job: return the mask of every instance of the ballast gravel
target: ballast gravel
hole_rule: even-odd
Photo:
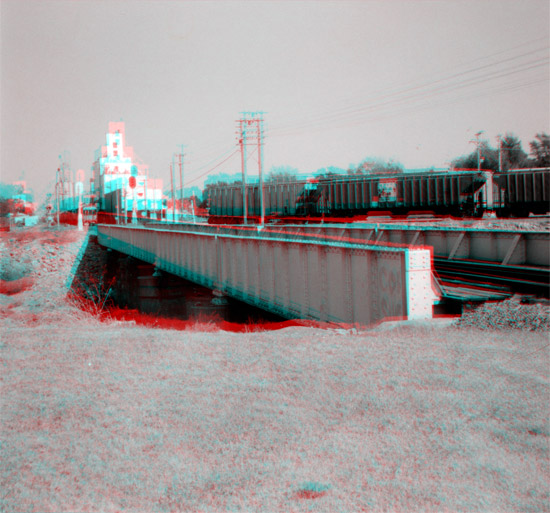
[[[545,299],[516,295],[509,299],[499,302],[488,302],[481,304],[466,305],[461,317],[455,323],[455,327],[472,327],[484,330],[512,330],[535,331],[550,331],[550,301]]]

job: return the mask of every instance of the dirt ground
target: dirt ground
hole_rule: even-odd
[[[381,325],[372,331],[297,327],[242,333],[221,331],[208,321],[179,330],[144,327],[130,320],[102,320],[67,300],[66,290],[86,235],[73,230],[24,229],[0,235],[0,287],[1,427],[0,512],[300,511],[550,511],[549,420],[550,411],[548,309],[544,303],[522,304],[518,299],[473,309],[457,322]]]

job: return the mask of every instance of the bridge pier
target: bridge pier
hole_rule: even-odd
[[[145,262],[130,256],[124,256],[118,252],[118,258],[110,265],[116,270],[113,297],[119,306],[138,310],[142,313],[181,318],[189,318],[214,315],[224,319],[227,317],[228,302],[225,294],[219,290],[212,290],[190,282],[178,276],[162,270],[154,264]]]
[[[149,264],[138,264],[137,289],[137,308],[144,313],[151,313],[158,314],[161,310],[161,306],[162,292],[160,286],[161,273],[158,273],[153,265]]]

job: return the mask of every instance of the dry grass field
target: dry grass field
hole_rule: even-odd
[[[198,323],[186,330],[149,328],[129,322],[98,320],[67,302],[62,283],[83,240],[81,233],[54,232],[27,237],[3,234],[4,274],[19,272],[28,279],[17,293],[5,283],[0,299],[1,381],[0,512],[44,512],[315,511],[338,512],[405,511],[537,512],[550,510],[549,462],[549,343],[547,330],[499,329],[431,324],[381,326],[371,331],[289,327],[281,330],[238,333],[218,331],[209,323]],[[51,248],[64,249],[55,257]]]

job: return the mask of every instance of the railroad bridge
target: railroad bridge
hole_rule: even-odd
[[[354,323],[368,325],[387,319],[415,319],[431,317],[436,296],[433,286],[430,248],[389,243],[371,243],[340,240],[315,240],[286,236],[283,231],[276,237],[258,230],[250,230],[237,233],[225,233],[221,227],[216,230],[207,225],[98,225],[98,240],[101,245],[155,265],[159,269],[176,275],[248,303],[289,318],[301,318],[340,323]]]
[[[536,284],[548,287],[549,251],[549,234],[545,232],[510,232],[505,230],[453,229],[388,225],[361,225],[237,226],[190,224],[148,223],[144,225],[98,225],[98,240],[101,245],[152,264],[157,268],[248,303],[289,318],[313,319],[329,322],[369,325],[386,320],[428,319],[433,316],[434,306],[453,294],[475,294],[471,288],[459,283],[452,287],[442,285],[434,272],[434,263],[443,268],[469,262],[479,272],[492,273],[498,277],[513,273],[530,288]],[[501,293],[493,291],[493,298],[503,297]],[[489,267],[480,272],[479,265]]]

